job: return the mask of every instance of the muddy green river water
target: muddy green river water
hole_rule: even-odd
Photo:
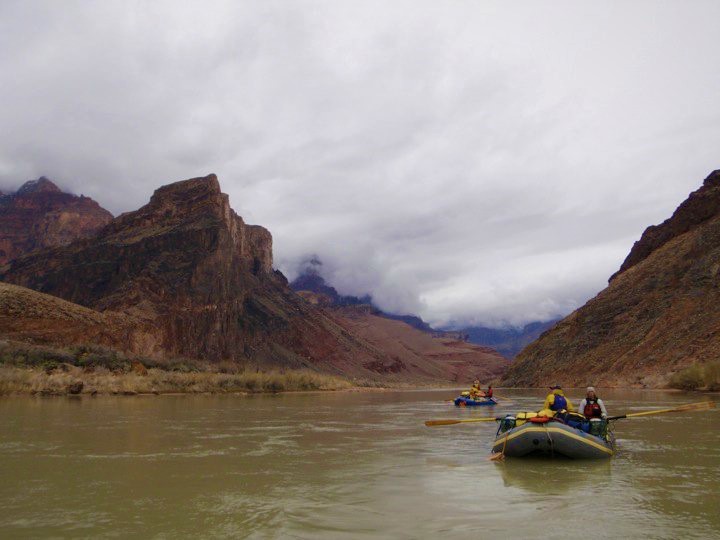
[[[0,399],[0,538],[371,538],[720,538],[720,410],[671,414],[616,421],[617,456],[602,462],[509,459],[499,463],[486,460],[497,425],[485,422],[427,429],[422,421],[432,418],[468,418],[541,408],[543,391],[515,390],[500,393],[514,401],[491,409],[459,409],[441,401],[454,393],[433,390],[366,393],[291,394],[274,396],[176,396],[65,398],[15,397]],[[603,393],[611,415],[710,399],[702,395],[684,395],[655,391],[608,391]]]

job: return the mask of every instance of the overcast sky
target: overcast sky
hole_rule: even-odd
[[[717,38],[720,1],[632,2],[383,1],[254,2],[2,1],[0,8],[0,189],[13,189],[26,180],[46,174],[67,190],[88,195],[116,214],[142,206],[159,185],[215,171],[237,212],[248,222],[266,226],[274,235],[276,265],[292,278],[301,259],[314,252],[323,260],[328,279],[343,293],[371,293],[383,309],[419,314],[432,323],[516,324],[567,314],[602,289],[647,225],[665,220],[720,162],[720,53]]]

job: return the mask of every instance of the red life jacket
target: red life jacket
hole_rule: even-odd
[[[586,404],[583,411],[584,416],[588,418],[593,418],[595,417],[600,418],[602,415],[602,410],[600,406],[597,402],[597,398],[594,400],[586,400]]]
[[[489,387],[486,393],[486,397],[491,398],[492,398],[493,394],[493,389],[490,387]]]

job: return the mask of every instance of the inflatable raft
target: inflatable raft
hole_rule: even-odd
[[[510,457],[541,456],[561,456],[574,459],[595,459],[608,458],[614,456],[614,437],[608,432],[606,423],[593,425],[592,429],[596,434],[590,433],[581,427],[575,427],[563,422],[539,417],[529,418],[521,423],[513,417],[507,417],[502,420],[494,443],[492,451]]]
[[[474,399],[469,397],[463,396],[455,398],[454,402],[455,406],[489,406],[497,404],[496,400],[492,398],[486,398]]]

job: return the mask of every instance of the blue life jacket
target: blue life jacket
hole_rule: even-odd
[[[553,411],[559,411],[567,409],[567,401],[565,397],[559,394],[555,394],[553,404],[551,404],[550,409]]]

